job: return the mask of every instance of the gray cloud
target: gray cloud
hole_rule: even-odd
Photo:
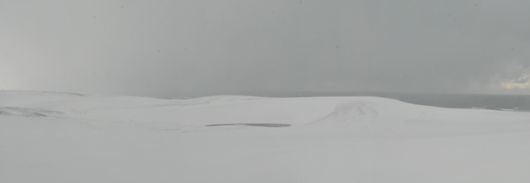
[[[516,63],[523,69],[530,67],[530,24],[525,23],[530,15],[524,7],[530,7],[529,1],[399,1],[275,1],[255,2],[233,0],[229,1],[142,1],[82,2],[60,1],[51,2],[7,1],[0,2],[0,40],[1,55],[0,87],[11,89],[55,90],[94,93],[129,94],[196,92],[209,93],[239,91],[375,91],[428,92],[468,92],[479,93],[504,92],[490,87],[504,81],[520,78],[522,73],[512,75],[507,67]]]

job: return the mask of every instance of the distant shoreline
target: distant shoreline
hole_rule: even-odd
[[[513,95],[491,94],[451,94],[429,93],[402,93],[380,92],[235,92],[231,93],[227,92],[218,94],[219,95],[239,95],[265,97],[285,98],[300,97],[323,97],[342,96],[346,97],[351,96],[367,96],[380,97],[394,99],[413,104],[432,106],[450,108],[462,108],[466,109],[477,108],[492,110],[511,111],[520,111],[525,112],[530,111],[530,95]],[[189,96],[187,97],[163,96],[159,98],[172,99],[184,99],[208,96],[209,95],[191,94],[177,96]]]

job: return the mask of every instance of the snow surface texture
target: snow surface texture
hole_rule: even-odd
[[[415,105],[385,98],[367,97],[266,98],[239,96],[221,96],[184,100],[168,100],[134,97],[101,97],[64,93],[42,92],[0,91],[0,182],[114,182],[205,182],[247,183],[266,182],[306,183],[321,182],[390,182],[394,183],[471,182],[530,182],[530,113],[496,111],[472,109],[449,109]]]

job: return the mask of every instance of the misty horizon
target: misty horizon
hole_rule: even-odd
[[[102,182],[139,182],[299,183],[404,182],[411,183],[530,182],[530,63],[530,0],[452,0],[446,1],[394,0],[269,0],[265,1],[223,0],[107,0],[103,1],[81,0],[0,0],[0,182]]]
[[[530,26],[527,22],[529,1],[516,0],[504,1],[445,1],[437,2],[415,1],[316,1],[312,0],[251,2],[245,1],[213,2],[185,1],[107,1],[103,2],[83,1],[55,1],[51,2],[31,1],[1,1],[0,9],[0,90],[31,90],[130,95],[197,92],[216,95],[228,91],[251,92],[284,92],[299,91],[322,92],[365,91],[423,93],[526,94],[530,94]]]

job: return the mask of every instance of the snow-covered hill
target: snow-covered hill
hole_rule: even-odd
[[[2,91],[0,95],[0,182],[305,182],[514,182],[530,182],[530,170],[530,113],[467,109],[448,109],[408,104],[395,100],[373,97],[268,98],[241,96],[217,96],[183,100],[170,100],[136,97],[103,97],[66,93],[14,91]]]

